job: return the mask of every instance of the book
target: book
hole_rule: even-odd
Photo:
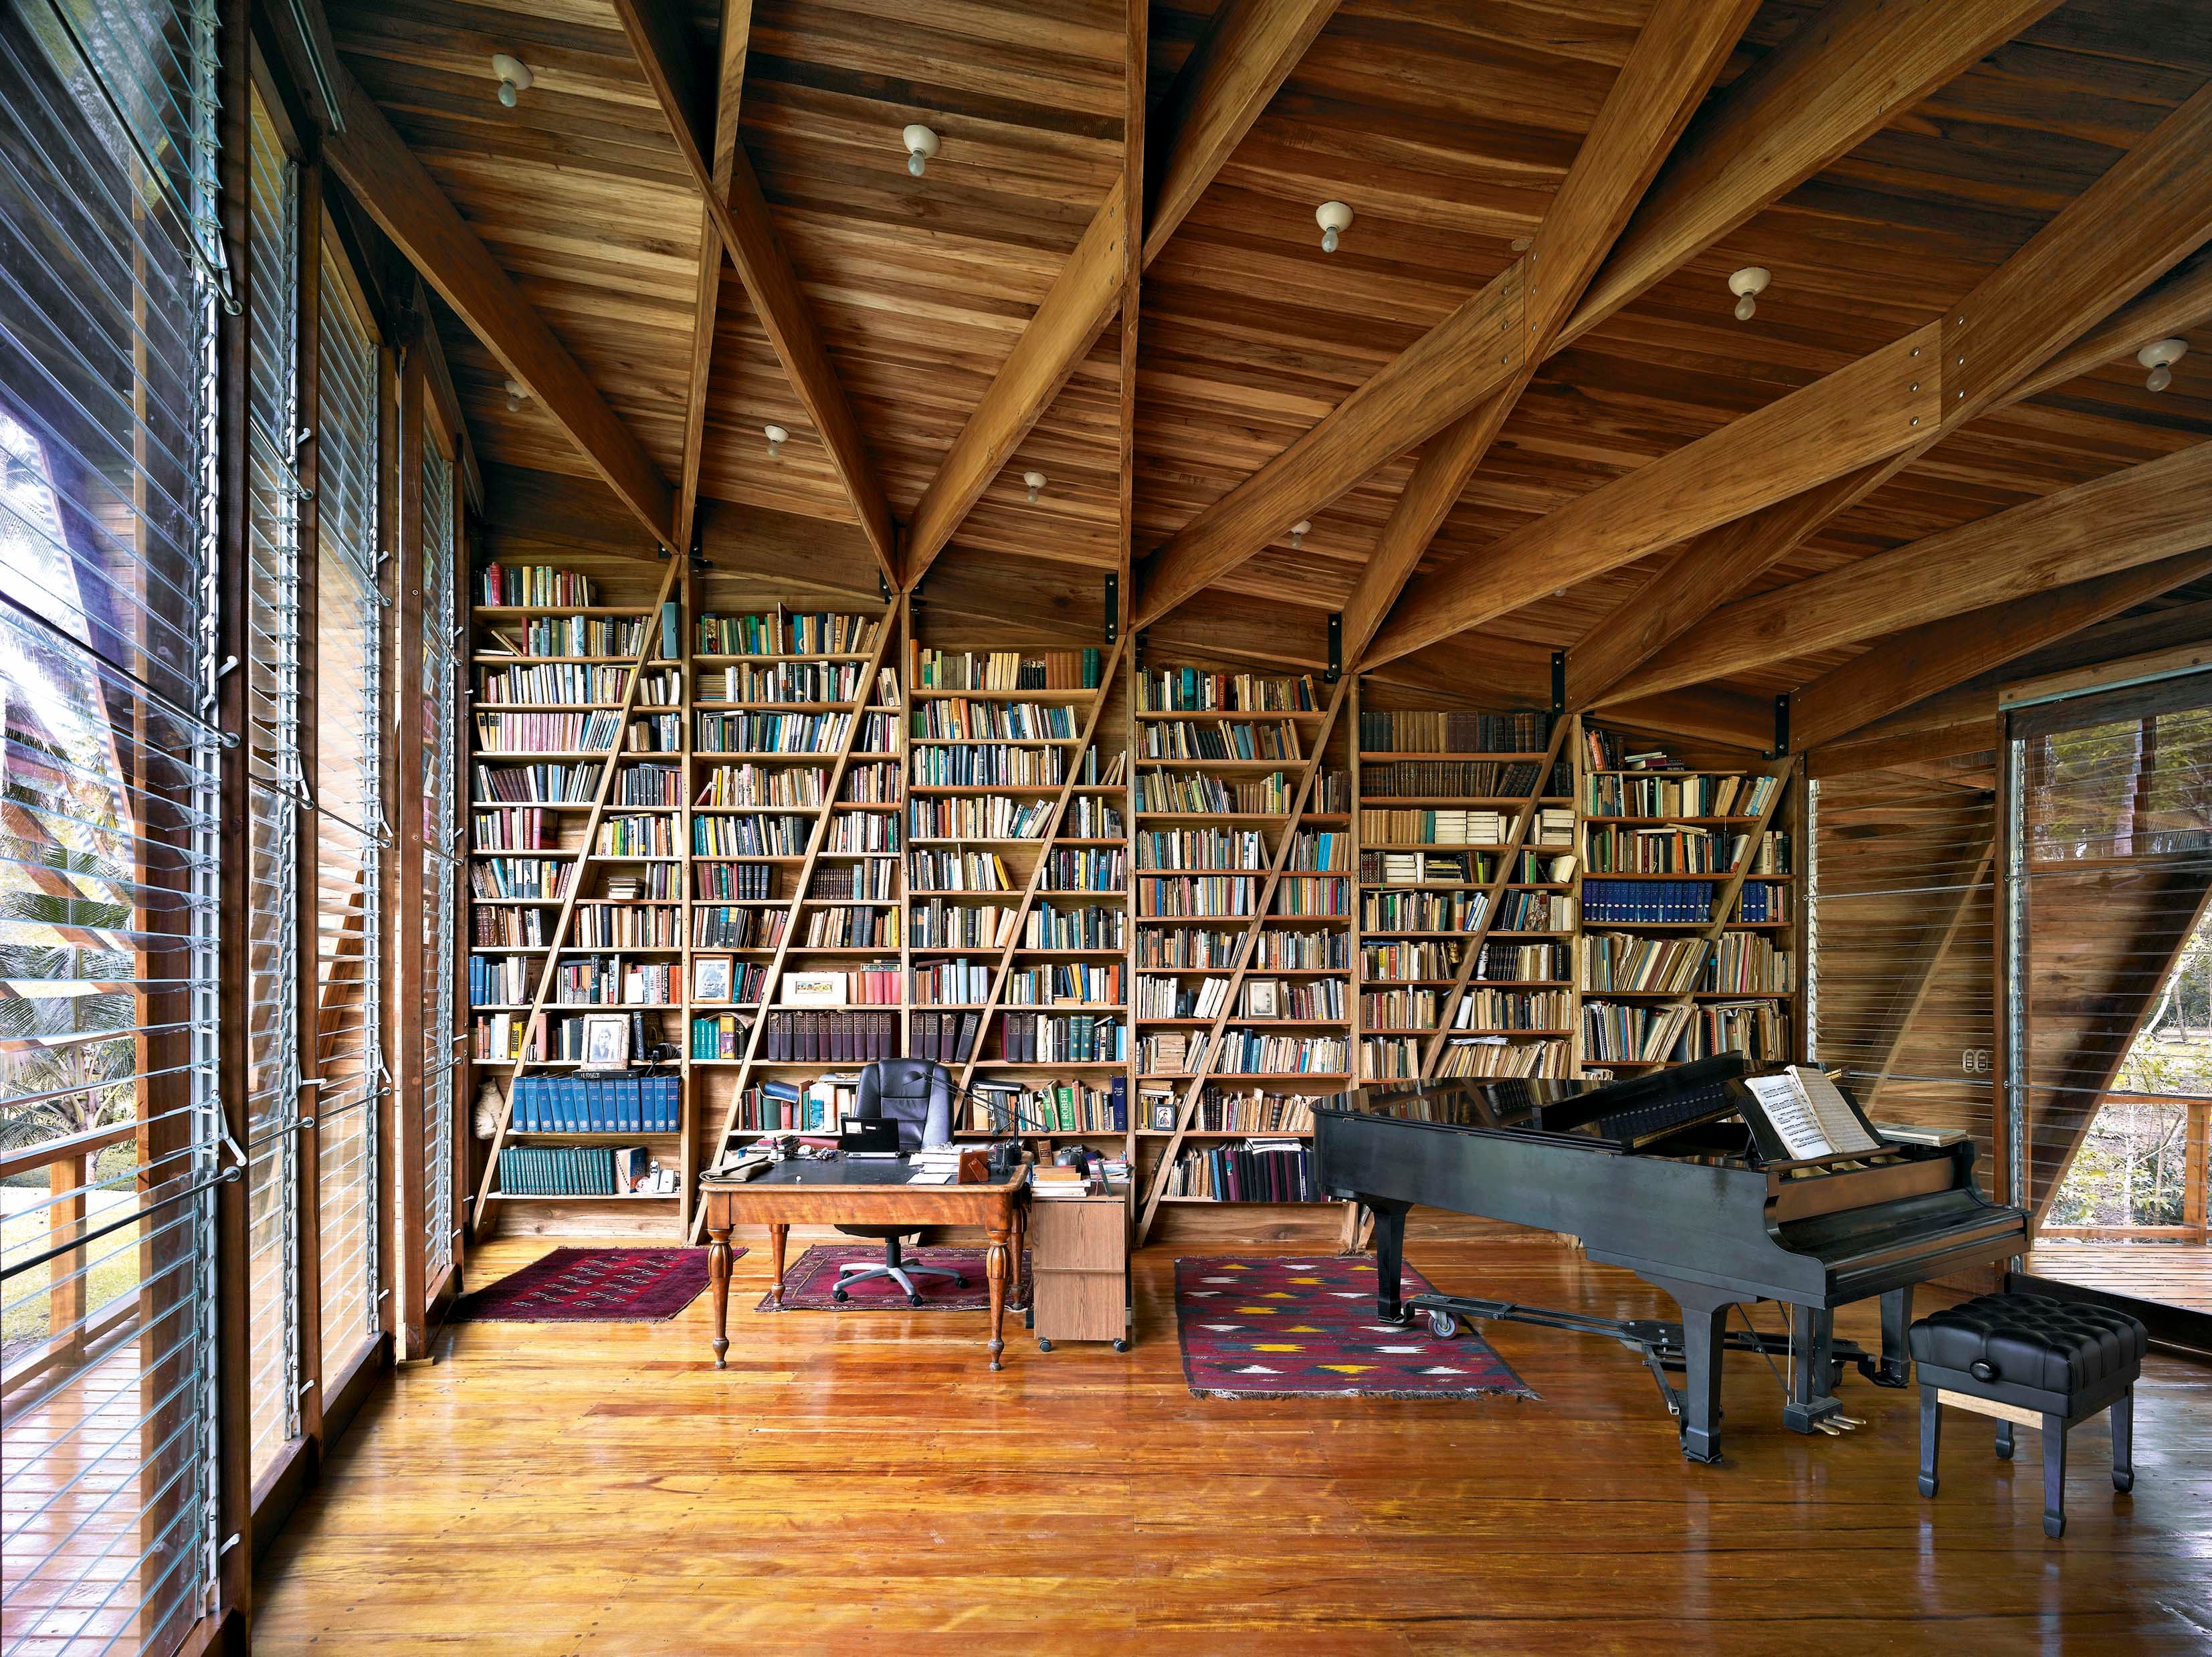
[[[1794,1160],[1872,1154],[1883,1148],[1881,1142],[1865,1127],[1856,1111],[1823,1071],[1791,1064],[1778,1074],[1747,1078],[1747,1083],[1759,1101],[1778,1139]]]

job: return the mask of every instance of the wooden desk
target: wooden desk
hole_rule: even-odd
[[[704,1177],[700,1183],[708,1236],[716,1368],[725,1368],[732,1231],[738,1224],[763,1224],[769,1231],[775,1276],[775,1298],[780,1306],[784,1294],[787,1234],[792,1223],[839,1225],[980,1226],[987,1235],[990,1368],[1001,1369],[1002,1333],[1012,1263],[1018,1261],[1026,1227],[1029,1172],[1025,1165],[1007,1180],[994,1184],[924,1185],[907,1183],[912,1171],[902,1164],[793,1161],[775,1165],[753,1181],[734,1182]]]

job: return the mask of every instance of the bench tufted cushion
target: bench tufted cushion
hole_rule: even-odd
[[[2115,1374],[2138,1373],[2148,1346],[2146,1328],[2133,1317],[2100,1307],[2026,1295],[1984,1295],[1917,1319],[1910,1329],[1911,1349],[1915,1362],[1967,1373],[1978,1360],[1996,1367],[1995,1382],[2073,1396]]]

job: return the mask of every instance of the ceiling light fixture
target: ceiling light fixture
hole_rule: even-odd
[[[1048,480],[1041,472],[1031,470],[1023,473],[1023,481],[1026,486],[1028,503],[1034,505],[1037,503],[1040,491],[1047,484]]]
[[[770,459],[777,458],[781,446],[788,440],[790,435],[787,429],[778,425],[772,423],[763,426],[763,430],[767,441],[768,454]]]
[[[1290,533],[1290,544],[1294,550],[1302,547],[1304,539],[1312,527],[1310,521],[1302,520],[1291,526]]]
[[[939,148],[939,136],[925,125],[912,124],[905,126],[902,132],[902,141],[908,153],[908,171],[916,178],[923,176],[927,159],[937,155]]]
[[[1747,321],[1755,314],[1756,297],[1768,289],[1771,280],[1770,272],[1765,267],[1750,266],[1737,270],[1729,277],[1729,288],[1738,298],[1734,314],[1739,321]]]
[[[529,399],[531,394],[527,387],[514,378],[508,378],[503,382],[507,397],[506,408],[510,414],[520,412],[525,402]]]
[[[2138,363],[2150,371],[2146,382],[2147,389],[2154,393],[2161,392],[2172,384],[2171,365],[2181,360],[2188,350],[2186,339],[2178,337],[2171,337],[2146,344],[2136,354]]]
[[[1330,200],[1322,204],[1316,210],[1316,220],[1323,231],[1322,246],[1324,252],[1333,253],[1337,250],[1341,233],[1353,222],[1355,215],[1351,208],[1341,201]]]
[[[534,84],[532,71],[520,59],[505,53],[497,53],[492,57],[492,69],[499,82],[498,99],[502,106],[511,108],[516,107],[520,93],[530,88]]]

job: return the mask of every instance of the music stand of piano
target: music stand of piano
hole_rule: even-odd
[[[1850,1423],[1832,1391],[1849,1365],[1881,1386],[1904,1386],[1910,1376],[1905,1337],[1913,1285],[1934,1276],[2020,1252],[2027,1234],[2024,1211],[1992,1203],[1973,1187],[1970,1142],[1939,1147],[1878,1142],[1873,1153],[1791,1158],[1772,1130],[1741,1056],[1729,1054],[1618,1084],[1537,1078],[1376,1085],[1316,1104],[1316,1182],[1330,1194],[1359,1203],[1375,1217],[1379,1317],[1392,1323],[1425,1314],[1440,1336],[1465,1321],[1506,1319],[1613,1339],[1641,1354],[1678,1425],[1686,1458],[1717,1461],[1721,1360],[1729,1349],[1790,1358],[1784,1422],[1797,1432],[1836,1431]],[[1591,1260],[1627,1267],[1676,1300],[1681,1320],[1613,1319],[1468,1296],[1422,1295],[1400,1304],[1405,1215],[1421,1203],[1576,1235]],[[1832,1336],[1837,1306],[1879,1295],[1883,1302],[1880,1357]],[[1787,1335],[1728,1327],[1729,1310],[1769,1299],[1793,1307]]]

